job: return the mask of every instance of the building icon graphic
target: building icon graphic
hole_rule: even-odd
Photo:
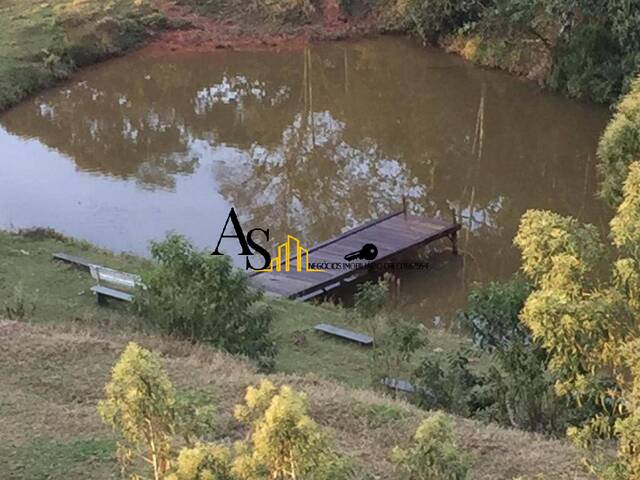
[[[277,251],[277,255],[271,261],[270,265],[267,269],[257,270],[260,272],[287,272],[291,271],[292,263],[295,263],[295,271],[300,272],[322,272],[325,270],[310,268],[309,255],[309,250],[302,247],[300,240],[289,234],[286,241],[278,246]],[[296,255],[292,258],[292,254]]]

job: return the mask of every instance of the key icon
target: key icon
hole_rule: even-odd
[[[352,252],[344,256],[345,260],[352,261],[356,259],[370,260],[374,260],[378,255],[378,251],[377,247],[373,244],[367,242],[360,250]]]

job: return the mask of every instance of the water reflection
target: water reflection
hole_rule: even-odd
[[[112,248],[144,252],[150,239],[161,237],[170,228],[181,232],[210,248],[232,204],[248,227],[270,228],[275,241],[290,232],[311,245],[364,221],[399,208],[403,194],[414,211],[447,216],[450,206],[458,209],[467,228],[463,234],[464,266],[444,267],[445,273],[407,280],[419,299],[428,294],[433,311],[459,303],[462,288],[439,288],[434,281],[459,285],[507,275],[517,267],[517,257],[510,243],[520,216],[527,208],[548,208],[602,224],[607,217],[594,198],[594,146],[606,120],[606,111],[538,92],[535,88],[498,73],[476,69],[438,51],[426,51],[403,39],[387,39],[325,45],[293,53],[233,53],[152,57],[139,53],[84,72],[67,85],[37,97],[0,117],[0,149],[0,180],[7,188],[0,190],[0,224],[22,226],[44,223]],[[52,203],[61,215],[44,217],[38,213]]]

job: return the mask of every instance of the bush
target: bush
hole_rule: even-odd
[[[484,8],[480,0],[414,0],[408,10],[411,18],[413,22],[415,31],[426,41],[434,43],[440,38],[451,33],[455,33],[459,29],[478,20]]]
[[[118,447],[120,460],[125,468],[139,458],[152,465],[155,479],[164,478],[170,467],[171,443],[174,419],[175,392],[159,358],[134,343],[130,343],[127,347],[114,367],[111,380],[105,387],[106,398],[99,403],[98,411],[103,421],[114,428],[120,436]]]
[[[532,287],[518,276],[507,282],[492,282],[474,289],[469,296],[466,309],[462,317],[463,321],[472,331],[476,344],[491,357],[490,366],[482,381],[483,407],[474,415],[517,428],[548,433],[560,433],[564,431],[571,412],[566,403],[557,398],[554,391],[555,378],[548,370],[546,351],[533,338],[528,328],[519,321],[519,316]]]
[[[445,358],[426,356],[413,373],[413,380],[417,390],[418,405],[428,410],[443,409],[462,416],[473,416],[481,407],[476,391],[481,384],[481,379],[470,371],[467,352],[457,351]]]
[[[197,250],[181,236],[171,235],[165,241],[152,244],[152,256],[157,262],[155,267],[143,275],[143,287],[138,288],[135,298],[135,308],[163,332],[194,342],[206,342],[231,353],[244,355],[261,361],[264,366],[269,366],[276,351],[268,335],[273,313],[262,301],[262,293],[250,288],[245,273],[234,269],[229,258],[225,256],[213,256]]]
[[[249,387],[246,396],[246,403],[236,407],[235,415],[237,419],[251,427],[250,443],[239,446],[240,453],[235,461],[233,471],[238,478],[248,480],[273,479],[338,480],[348,475],[348,466],[333,452],[328,438],[320,428],[307,414],[307,400],[305,395],[297,393],[287,386],[277,388],[267,380],[263,380],[257,388]]]
[[[166,480],[234,480],[235,477],[231,474],[232,462],[232,455],[230,449],[222,445],[216,444],[204,444],[200,443],[192,448],[183,448],[180,452],[176,461],[176,465],[173,473],[168,476]]]
[[[632,89],[619,103],[615,115],[608,125],[600,141],[598,149],[599,169],[601,176],[601,181],[599,194],[611,207],[617,207],[622,200],[623,180],[627,177],[629,166],[633,161],[640,160],[640,78],[634,82]]]
[[[561,91],[574,98],[592,100],[598,103],[612,103],[618,98],[622,90],[627,72],[624,63],[624,54],[613,35],[609,25],[596,22],[577,25],[571,35],[562,36],[555,50],[554,64],[549,81],[551,88]]]
[[[416,432],[413,445],[406,450],[396,446],[392,455],[400,470],[406,475],[402,477],[408,480],[462,480],[467,477],[468,461],[465,454],[457,448],[454,436],[452,423],[442,412],[438,412],[422,422]]]
[[[391,317],[386,317],[386,330],[377,336],[371,356],[372,379],[375,386],[380,385],[381,380],[393,378],[397,379],[401,378],[411,370],[412,361],[416,353],[427,345],[427,338],[424,325],[395,319]]]

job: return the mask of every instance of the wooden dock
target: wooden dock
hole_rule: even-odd
[[[362,225],[314,247],[308,250],[309,262],[319,264],[350,264],[344,257],[348,254],[358,250],[367,244],[374,244],[379,252],[373,261],[355,260],[364,266],[359,269],[344,268],[330,269],[320,272],[297,271],[293,266],[295,258],[290,259],[292,267],[289,271],[281,271],[259,272],[252,275],[250,281],[255,287],[264,289],[267,293],[294,299],[308,300],[354,280],[367,271],[371,264],[385,263],[404,253],[431,243],[443,238],[449,238],[453,245],[454,253],[457,253],[457,232],[461,227],[459,223],[408,214],[404,211],[400,211]]]

